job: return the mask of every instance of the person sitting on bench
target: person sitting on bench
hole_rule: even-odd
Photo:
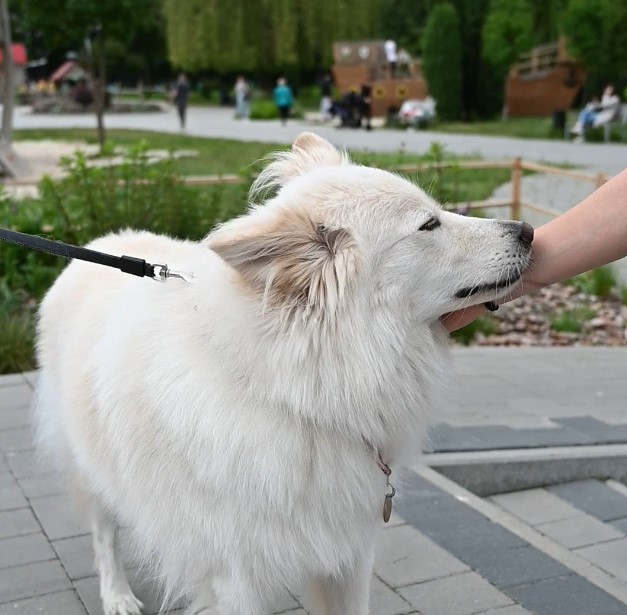
[[[601,126],[614,120],[620,107],[620,99],[614,92],[614,88],[611,84],[606,86],[600,102],[594,98],[580,113],[577,121],[571,130],[578,140],[583,140],[583,136],[586,130],[592,126]]]

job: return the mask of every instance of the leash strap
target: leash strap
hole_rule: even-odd
[[[169,271],[167,265],[147,263],[144,259],[128,256],[119,257],[84,248],[15,231],[0,228],[0,239],[19,246],[70,259],[78,259],[118,269],[122,272],[141,277],[149,277],[156,280],[164,280],[175,274]]]

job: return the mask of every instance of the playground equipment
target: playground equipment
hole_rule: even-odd
[[[421,61],[410,57],[405,51],[399,49],[397,66],[393,72],[388,64],[383,40],[355,42],[336,42],[333,46],[334,63],[331,69],[338,93],[342,96],[350,92],[360,93],[363,85],[370,86],[372,102],[371,101],[372,117],[379,117],[398,112],[403,102],[408,99],[424,99],[427,94],[427,86],[422,74]]]
[[[571,107],[585,82],[586,75],[582,66],[576,59],[569,57],[565,49],[564,39],[560,38],[557,42],[537,47],[521,55],[517,64],[512,67],[507,79],[505,97],[508,116],[513,117],[527,116],[548,117],[556,111],[565,111]]]

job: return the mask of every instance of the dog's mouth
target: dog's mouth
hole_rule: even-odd
[[[507,278],[489,283],[476,285],[471,287],[465,287],[456,292],[455,297],[458,298],[467,298],[479,294],[503,290],[516,283],[521,279],[523,273],[519,273],[507,276]]]

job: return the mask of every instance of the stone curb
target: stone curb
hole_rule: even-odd
[[[462,485],[471,492],[482,497],[503,493],[592,478],[599,479],[613,479],[620,482],[627,480],[627,444],[611,445],[571,446],[536,449],[518,449],[452,453],[437,453],[423,456],[423,462],[455,483]]]

